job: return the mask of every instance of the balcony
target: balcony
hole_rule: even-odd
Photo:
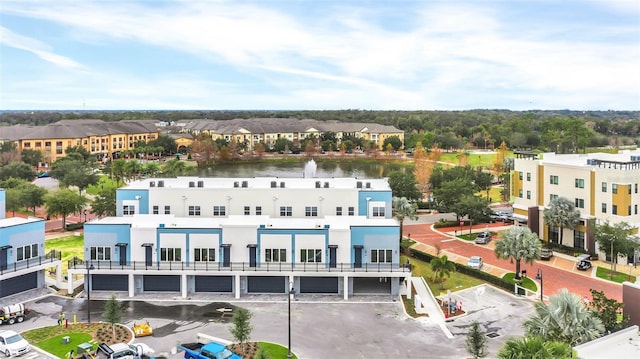
[[[14,273],[23,271],[26,272],[32,272],[33,270],[28,269],[43,269],[47,267],[53,266],[58,264],[61,259],[61,252],[54,252],[43,256],[36,257],[24,260],[11,263],[4,266],[0,266],[0,275],[4,275],[10,273]]]

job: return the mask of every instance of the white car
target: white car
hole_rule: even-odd
[[[6,354],[4,355],[8,357],[16,355],[21,355],[29,352],[31,348],[30,345],[21,335],[14,331],[10,330],[6,330],[4,331],[0,331],[0,352]]]
[[[467,266],[473,269],[481,270],[479,269],[481,269],[483,265],[483,261],[481,257],[479,256],[471,256],[468,261]]]

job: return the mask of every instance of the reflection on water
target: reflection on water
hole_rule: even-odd
[[[309,161],[306,159],[301,159],[297,162],[269,162],[252,163],[240,162],[225,164],[217,164],[213,167],[199,170],[198,175],[204,177],[269,177],[292,178],[302,178],[304,175],[305,165]],[[387,177],[392,171],[413,171],[410,167],[403,166],[395,163],[349,160],[336,161],[328,161],[316,160],[316,166],[315,177],[321,178],[340,177],[379,178]]]

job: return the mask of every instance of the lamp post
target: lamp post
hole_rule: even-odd
[[[542,303],[543,301],[543,279],[542,270],[538,268],[537,273],[535,278],[540,281],[540,299]]]
[[[293,355],[291,351],[291,294],[295,294],[295,290],[293,287],[293,282],[290,282],[290,284],[288,294],[288,349],[287,358],[292,358]]]
[[[95,268],[92,263],[91,266],[87,265],[87,279],[86,283],[87,299],[87,314],[88,322],[86,323],[90,324],[91,323],[91,319],[90,312],[91,312],[90,305],[91,301],[90,300],[90,291],[91,287],[90,282],[90,270],[96,269]]]

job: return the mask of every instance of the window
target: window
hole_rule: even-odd
[[[523,198],[523,190],[521,189],[519,189],[518,197],[521,198]]]
[[[617,215],[617,205],[612,205],[612,214]]]
[[[38,257],[38,246],[37,244],[34,244],[25,246],[19,247],[18,246],[16,252],[17,254],[17,261],[28,260],[28,259]]]
[[[314,206],[306,206],[305,209],[305,216],[308,217],[317,217],[318,215],[318,207]]]
[[[374,206],[372,209],[373,213],[373,217],[384,217],[385,215],[385,207],[383,206]]]
[[[164,207],[164,214],[171,214],[170,206],[166,205]]]
[[[527,177],[526,175],[527,181],[531,181],[531,173],[529,172],[527,172]]]
[[[578,208],[584,208],[584,199],[579,198],[575,198],[575,207]]]
[[[280,209],[280,216],[283,217],[291,217],[292,215],[292,207],[290,206],[281,206]]]
[[[637,195],[638,191],[638,186],[637,182],[634,186],[634,191]]]
[[[606,182],[602,182],[602,192],[607,192],[607,184]]]
[[[558,243],[559,239],[559,234],[558,227],[556,226],[549,226],[548,229],[548,233],[549,241],[552,243]]]
[[[342,216],[342,207],[336,207],[336,216]]]
[[[195,248],[194,251],[194,261],[197,262],[214,262],[216,261],[215,252],[215,248]]]
[[[576,178],[575,181],[575,187],[578,188],[584,188],[584,179],[582,179]]]
[[[637,215],[638,213],[638,205],[634,205],[634,214]]]
[[[522,182],[523,178],[523,172],[518,172],[519,180],[521,180]]]
[[[134,215],[135,213],[135,206],[131,205],[124,205],[123,208],[123,215]]]
[[[607,205],[606,203],[602,203],[602,213],[607,213]]]
[[[154,215],[158,215],[159,213],[159,206],[155,205],[152,208],[152,212]]]
[[[371,250],[371,263],[392,263],[392,250],[388,249],[375,249]]]
[[[585,233],[581,231],[574,230],[574,239],[573,246],[574,248],[585,249],[584,247],[585,239]]]
[[[265,261],[268,262],[286,262],[287,255],[286,254],[287,249],[265,249]]]
[[[611,189],[612,187],[612,192],[613,194],[617,194],[617,184],[612,184]]]
[[[201,210],[200,206],[189,206],[188,209],[188,215],[191,216],[200,216],[201,214]]]
[[[629,205],[628,208],[628,213],[627,211],[628,214],[626,215],[631,215],[632,211],[631,213],[631,205]]]
[[[109,247],[90,247],[90,259],[93,260],[97,260],[110,261],[111,259],[111,248]]]
[[[631,195],[632,193],[632,189],[630,184],[628,187],[628,194]]]
[[[161,256],[160,260],[163,261],[181,261],[181,248],[161,248],[160,251],[161,252]]]
[[[224,206],[213,206],[213,216],[225,216],[226,214],[226,207]]]
[[[317,263],[321,263],[322,261],[322,250],[320,249],[301,249],[300,252],[300,262]]]
[[[552,175],[550,177],[550,184],[558,185],[558,176]]]
[[[553,200],[558,198],[558,195],[554,194],[550,194],[550,201],[554,201]]]
[[[355,212],[355,207],[350,206],[349,208],[348,206],[348,216],[354,216]]]
[[[258,215],[262,215],[262,207],[260,206],[256,206],[255,209],[255,214]]]
[[[526,193],[526,195],[527,199],[531,199],[531,191],[528,190]]]
[[[250,206],[244,206],[244,215],[250,215]]]

